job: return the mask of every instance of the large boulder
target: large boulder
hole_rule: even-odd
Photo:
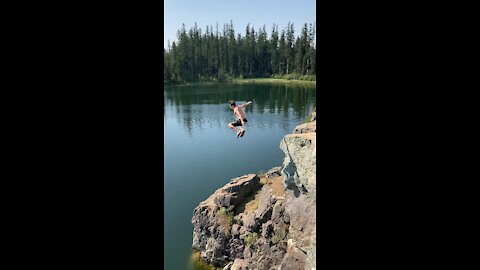
[[[272,214],[273,206],[276,202],[276,198],[272,194],[271,190],[267,188],[263,188],[260,192],[260,197],[258,207],[254,212],[253,215],[249,216],[250,218],[246,219],[246,224],[243,224],[247,227],[247,231],[258,232],[263,224],[270,220]]]
[[[219,189],[206,200],[200,203],[194,210],[192,221],[194,227],[192,247],[200,252],[201,259],[216,266],[225,266],[229,262],[231,255],[241,253],[243,248],[243,242],[232,240],[232,232],[238,236],[238,225],[233,227],[232,213],[234,208],[240,206],[250,194],[257,192],[261,186],[259,182],[259,177],[254,174],[251,174],[233,179],[226,185]]]
[[[246,197],[255,192],[260,188],[260,181],[259,177],[255,174],[249,174],[247,175],[232,179],[229,183],[220,189],[219,189],[212,195],[215,203],[216,204],[221,207],[228,207],[232,205],[235,207],[239,205],[241,202],[245,201]]]
[[[303,134],[287,134],[282,140],[280,144],[280,148],[285,154],[285,158],[283,164],[282,174],[285,178],[285,182],[286,188],[292,189],[294,185],[301,191],[308,194],[308,195],[316,200],[316,133],[305,133]]]
[[[281,173],[282,167],[278,166],[280,167],[275,167],[271,169],[265,174],[266,178],[271,178],[281,176]]]

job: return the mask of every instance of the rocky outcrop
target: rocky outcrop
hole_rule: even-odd
[[[206,200],[201,203],[195,208],[192,223],[194,225],[193,242],[192,247],[200,252],[200,258],[216,266],[223,266],[230,261],[230,258],[242,252],[241,243],[232,238],[232,228],[233,222],[232,211],[236,208],[241,208],[242,202],[246,201],[246,197],[256,192],[260,187],[259,178],[256,174],[251,174],[233,179],[226,185],[219,189]]]
[[[283,164],[281,172],[285,179],[285,185],[287,192],[285,204],[285,214],[290,217],[289,238],[290,239],[287,255],[282,263],[282,267],[291,264],[293,260],[304,263],[304,267],[299,265],[297,269],[306,269],[310,270],[316,268],[316,119],[315,112],[312,117],[313,121],[297,126],[294,131],[294,134],[289,134],[284,137],[280,143],[280,147],[286,155]]]
[[[294,133],[297,134],[301,134],[305,133],[316,132],[316,121],[312,121],[314,122],[310,122],[302,124],[298,126],[294,129]]]
[[[194,227],[192,247],[199,251],[201,259],[225,270],[264,269],[270,270],[277,269],[316,269],[316,167],[316,123],[315,121],[298,126],[293,134],[288,134],[281,140],[280,147],[285,153],[285,158],[282,167],[271,168],[264,176],[251,174],[232,179],[228,184],[218,190],[195,208],[192,220]]]
[[[271,169],[264,175],[268,178],[276,177],[281,176],[281,173],[282,167],[275,167]]]
[[[280,143],[280,147],[285,154],[285,158],[283,164],[282,174],[285,178],[285,184],[287,188],[292,189],[294,185],[301,191],[308,194],[311,198],[316,199],[316,132],[307,132],[305,133],[301,133],[289,134],[284,137]],[[316,129],[316,121],[312,121],[306,126],[302,125],[302,128],[297,127],[295,131],[303,132],[309,130]]]
[[[291,191],[287,193],[285,204],[285,212],[289,217],[290,224],[288,238],[288,247],[287,254],[299,259],[299,263],[304,263],[305,267],[296,269],[311,269],[315,268],[316,262],[316,203],[313,199],[306,195],[301,193],[295,196],[295,192]]]

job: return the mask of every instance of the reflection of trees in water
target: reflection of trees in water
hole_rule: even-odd
[[[178,122],[183,122],[184,127],[186,130],[189,136],[192,137],[194,128],[195,129],[199,129],[205,126],[205,119],[197,117],[186,116],[181,119],[183,120]]]
[[[191,125],[192,119],[188,117],[184,117],[182,121],[183,121],[184,126],[189,136],[192,137],[192,123]]]
[[[227,84],[217,84],[219,85],[199,86],[185,86],[169,87],[164,91],[165,99],[169,104],[175,104],[177,117],[184,120],[184,124],[188,126],[187,129],[191,135],[192,124],[199,125],[203,124],[202,119],[195,119],[195,110],[201,110],[201,105],[208,104],[226,104],[223,108],[224,112],[232,112],[228,105],[228,100],[236,100],[239,104],[251,100],[255,101],[253,105],[246,108],[246,114],[256,113],[261,114],[267,113],[279,113],[285,117],[289,117],[293,114],[300,119],[304,119],[313,109],[315,103],[315,86],[297,85],[265,85],[247,84],[243,85]],[[220,126],[226,120],[221,117],[222,113],[216,114],[213,112],[208,115],[209,119],[215,118]]]
[[[181,110],[180,114],[181,116],[177,118],[178,123],[179,122],[183,122],[183,124],[189,136],[192,137],[193,128],[198,128],[202,127],[203,119],[199,118],[203,115],[203,109],[201,105],[195,106],[192,104],[184,104],[180,110]]]

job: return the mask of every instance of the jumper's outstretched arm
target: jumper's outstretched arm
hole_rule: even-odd
[[[243,104],[242,103],[242,107],[245,107],[253,103],[251,102],[253,101],[249,101],[247,102]]]

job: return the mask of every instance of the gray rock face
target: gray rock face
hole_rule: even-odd
[[[247,265],[243,259],[238,259],[238,258],[234,260],[233,264],[230,269],[231,270],[243,270],[247,269]]]
[[[295,239],[296,246],[304,250],[308,247],[312,245],[312,240],[315,235],[316,237],[316,204],[313,199],[304,194],[300,194],[297,198],[292,191],[287,191],[285,203],[285,213],[288,215],[290,224],[289,231],[289,237]]]
[[[280,144],[280,148],[284,151],[285,157],[283,165],[282,174],[285,178],[286,193],[284,205],[284,213],[274,211],[273,217],[279,216],[283,215],[288,220],[289,226],[288,230],[289,246],[287,253],[282,263],[281,269],[316,269],[316,121],[313,121],[308,123],[297,126],[293,134],[286,135]],[[312,120],[316,119],[316,115],[313,115]]]
[[[316,237],[313,238],[313,243],[311,247],[307,248],[306,252],[307,252],[306,256],[305,269],[311,270],[315,270],[316,268]]]
[[[316,202],[308,196],[304,194],[300,194],[297,198],[293,191],[287,191],[285,203],[285,215],[288,215],[290,223],[288,236],[290,239],[291,253],[299,253],[294,256],[298,261],[304,263],[305,268],[296,268],[299,269],[311,269],[316,267]]]
[[[244,243],[245,242],[238,238],[241,236],[235,236],[231,238],[230,237],[229,243],[227,248],[230,250],[229,257],[228,255],[230,261],[233,258],[242,258],[245,247]]]
[[[296,248],[292,246],[290,248],[289,246],[287,253],[283,259],[280,268],[282,270],[290,270],[307,269],[305,266],[305,262],[306,254],[297,248]]]
[[[247,248],[246,249],[250,255],[247,257],[245,257],[248,264],[248,269],[278,269],[278,268],[282,262],[285,252],[285,248],[280,245],[271,245],[268,239],[260,238],[255,244]]]
[[[273,205],[275,204],[276,200],[273,196],[272,192],[269,189],[265,188],[261,190],[260,195],[260,201],[257,210],[255,210],[254,215],[255,226],[251,228],[250,229],[254,231],[258,231],[261,227],[261,225],[267,222],[271,217],[273,209]]]
[[[282,140],[280,144],[280,148],[285,154],[285,158],[283,164],[282,174],[285,178],[285,182],[286,188],[292,189],[294,185],[301,191],[308,194],[312,198],[316,199],[316,133],[306,133],[304,134],[287,134]]]

